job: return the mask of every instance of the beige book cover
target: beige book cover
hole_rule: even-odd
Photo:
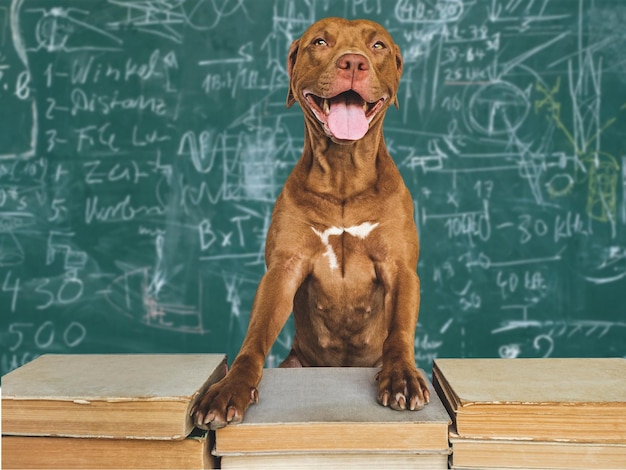
[[[429,451],[448,452],[448,428],[450,418],[430,383],[431,401],[420,411],[396,411],[378,404],[376,400],[377,388],[376,376],[378,368],[301,368],[296,369],[265,369],[259,388],[259,403],[249,407],[242,424],[230,425],[216,431],[216,455],[222,455],[252,452],[276,452],[295,451],[312,452],[335,451]]]
[[[2,377],[2,433],[11,435],[162,439],[183,439],[194,429],[189,411],[195,397],[210,385],[226,374],[226,357],[222,354],[188,354],[108,355],[45,355]]]
[[[259,454],[222,457],[220,468],[224,470],[236,469],[247,470],[276,470],[280,469],[291,470],[349,469],[358,470],[369,469],[374,470],[408,470],[448,470],[448,453],[417,454],[411,453],[373,453],[369,452],[353,453],[345,452],[341,453],[299,454],[295,453],[287,454]]]
[[[11,469],[57,469],[62,470],[113,469],[117,470],[128,469],[192,469],[196,470],[214,468],[214,463],[208,450],[209,438],[205,435],[178,440],[111,439],[54,437],[6,436],[2,436],[2,468],[6,470]]]
[[[626,444],[556,442],[488,439],[469,439],[461,437],[452,432],[450,438],[453,452],[452,463],[454,467],[471,468],[535,468],[584,470],[595,469],[626,469]]]
[[[459,435],[467,437],[475,437],[593,442],[598,441],[626,442],[626,359],[616,358],[566,359],[549,358],[545,359],[436,359],[433,368],[433,381],[452,417]]]
[[[626,358],[565,358],[521,359],[436,359],[434,363],[434,371],[448,383],[459,401],[459,405],[464,407],[489,404],[595,404],[626,404]]]

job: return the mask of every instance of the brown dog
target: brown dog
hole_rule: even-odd
[[[258,399],[257,386],[261,379],[265,358],[292,311],[295,319],[295,335],[291,352],[281,367],[322,366],[382,367],[378,377],[378,403],[398,410],[422,408],[430,399],[426,383],[416,368],[414,357],[414,338],[420,299],[420,285],[416,270],[419,250],[411,196],[385,146],[382,129],[384,113],[391,103],[397,103],[396,95],[403,64],[399,50],[384,27],[370,21],[327,18],[312,25],[291,47],[288,59],[290,82],[287,104],[300,103],[305,115],[305,139],[303,153],[276,202],[266,242],[267,271],[260,282],[252,308],[248,330],[240,351],[226,377],[211,387],[193,408],[192,415],[199,426],[216,428],[242,420],[246,408]]]

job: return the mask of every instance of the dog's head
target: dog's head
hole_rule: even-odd
[[[307,29],[300,39],[293,41],[288,55],[287,68],[290,79],[287,101],[288,108],[297,101],[301,106],[310,125],[314,126],[337,143],[348,143],[362,138],[374,124],[382,120],[385,111],[392,102],[398,105],[396,95],[403,67],[403,62],[399,49],[388,32],[380,24],[367,20],[348,20],[340,18],[326,18],[315,23]]]

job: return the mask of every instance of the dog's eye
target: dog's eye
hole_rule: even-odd
[[[372,48],[376,50],[381,50],[386,48],[386,45],[381,41],[377,41],[373,44]]]
[[[322,38],[318,38],[314,40],[312,44],[318,46],[327,46],[329,45],[326,40],[325,40]]]

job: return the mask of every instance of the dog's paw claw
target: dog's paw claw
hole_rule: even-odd
[[[213,422],[215,418],[215,414],[211,412],[206,415],[206,416],[202,417],[202,415],[199,415],[196,420],[197,424],[202,425],[209,425]]]
[[[403,410],[406,409],[406,399],[405,395],[401,393],[397,393],[395,397],[395,401],[396,405],[399,410]]]
[[[389,406],[389,393],[387,390],[380,395],[378,400],[381,405],[386,407]]]
[[[241,416],[238,411],[236,407],[232,406],[230,406],[227,411],[226,418],[226,422],[229,423],[236,423],[241,421]]]

